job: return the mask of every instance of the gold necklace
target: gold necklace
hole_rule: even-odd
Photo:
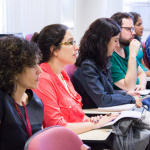
[[[69,93],[70,94],[72,95],[69,89],[68,88],[66,81],[64,79],[62,74],[60,72],[59,74],[62,80],[65,87]]]

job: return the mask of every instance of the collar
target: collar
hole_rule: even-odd
[[[43,71],[48,73],[49,74],[58,78],[57,76],[52,69],[48,63],[49,62],[43,62],[45,63],[41,63],[40,66]],[[70,80],[65,70],[64,69],[61,71],[61,75],[62,74],[64,79],[68,81]]]

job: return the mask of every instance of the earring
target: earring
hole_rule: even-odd
[[[15,94],[17,90],[17,85],[15,80],[14,88]],[[17,80],[17,77],[14,79]]]

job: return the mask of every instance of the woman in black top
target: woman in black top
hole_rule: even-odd
[[[139,98],[138,92],[119,92],[115,93],[112,86],[112,80],[110,68],[111,67],[110,60],[110,59],[115,48],[120,46],[119,43],[119,38],[121,29],[119,25],[114,21],[110,19],[106,18],[99,18],[93,22],[85,33],[80,42],[79,55],[75,64],[78,67],[74,74],[75,78],[73,83],[75,88],[77,92],[81,95],[83,104],[83,108],[87,109],[89,108],[106,107],[119,105],[123,104],[136,103],[137,106],[140,107],[142,106],[141,102]]]
[[[43,105],[41,101],[30,89],[36,89],[38,84],[39,75],[42,71],[38,65],[38,62],[40,58],[40,51],[36,44],[32,43],[20,38],[12,36],[7,36],[9,37],[4,37],[0,39],[0,93],[0,150],[23,150],[25,143],[30,136],[41,129],[42,125],[43,115]]]

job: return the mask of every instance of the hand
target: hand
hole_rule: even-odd
[[[127,95],[131,95],[134,96],[139,95],[141,94],[137,91],[129,91],[125,94]]]
[[[135,90],[136,91],[141,91],[145,89],[145,86],[141,85],[136,85]]]
[[[100,122],[98,121],[104,116],[101,115],[99,115],[97,116],[92,117],[86,120],[89,122],[96,123]]]
[[[117,118],[120,114],[118,113],[114,113],[109,116],[106,115],[102,117],[96,125],[95,128],[99,128],[108,123],[112,121]]]
[[[129,49],[129,55],[136,57],[137,55],[141,44],[138,40],[134,39],[130,42]]]
[[[140,99],[140,96],[134,96],[136,103],[135,104],[137,108],[141,108],[142,107],[142,103]]]

